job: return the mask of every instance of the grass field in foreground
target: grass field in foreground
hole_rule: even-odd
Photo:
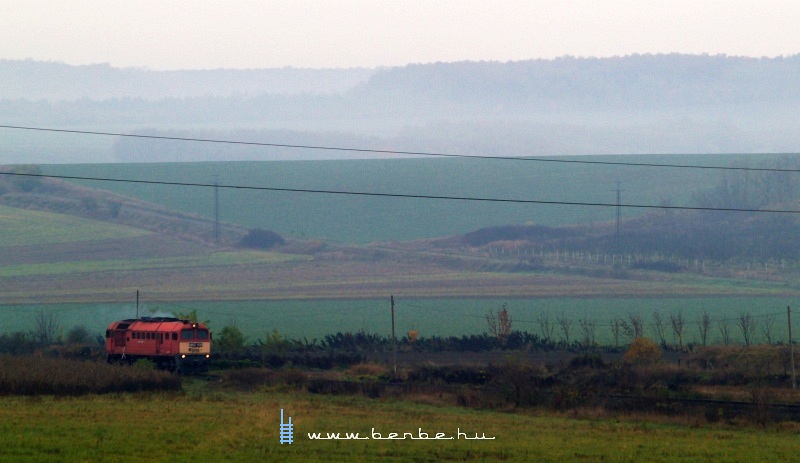
[[[413,403],[405,401],[279,393],[148,394],[89,396],[71,399],[0,397],[0,462],[95,461],[243,461],[354,462],[365,461],[516,461],[559,462],[566,461],[649,462],[786,462],[795,458],[800,431],[797,425],[776,425],[766,428],[654,423],[623,419],[576,419],[546,411],[539,415],[470,410]],[[455,438],[459,430],[473,438],[476,432],[494,440],[309,440],[308,432],[360,432],[360,436],[371,435],[372,428],[386,438],[392,432],[418,434],[420,427],[432,437],[439,432]],[[294,424],[294,444],[279,444],[280,409]]]

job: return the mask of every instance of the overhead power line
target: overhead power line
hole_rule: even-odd
[[[9,125],[0,125],[0,128],[17,130],[77,134],[85,135],[122,137],[174,141],[269,147],[361,153],[454,158],[520,161],[596,165],[667,168],[743,171],[782,172],[800,173],[800,169],[759,167],[714,166],[661,163],[652,163],[555,158],[545,157],[489,155],[474,155],[432,152],[360,148],[261,142],[157,135],[136,134],[113,132],[92,131]]]
[[[800,214],[800,210],[784,209],[767,209],[704,207],[636,204],[630,203],[626,204],[595,202],[534,200],[522,199],[458,196],[386,193],[355,191],[272,187],[256,186],[230,185],[211,183],[173,182],[149,180],[140,180],[99,177],[36,174],[7,172],[0,172],[1,175],[48,178],[67,180],[94,181],[124,183],[156,185],[190,187],[215,188],[279,192],[321,194],[355,196],[416,199],[503,203],[524,204],[553,205],[604,207],[618,207],[652,209],[702,211],[739,212],[789,214]]]

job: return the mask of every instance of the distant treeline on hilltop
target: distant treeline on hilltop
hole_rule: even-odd
[[[738,57],[670,54],[666,55],[638,55],[609,58],[561,58],[553,60],[533,60],[503,63],[491,62],[473,62],[422,64],[389,69],[377,72],[358,90],[374,97],[403,93],[417,96],[417,100],[454,101],[484,103],[489,101],[534,111],[530,105],[545,105],[544,110],[588,109],[693,107],[703,105],[754,103],[760,104],[787,100],[800,101],[800,55],[785,58],[759,59]]]
[[[336,69],[318,69],[296,68],[180,70],[160,71],[141,68],[114,68],[107,64],[99,64],[75,66],[62,63],[27,60],[0,60],[0,100],[39,100],[56,101],[84,99],[101,100],[129,98],[150,100],[168,98],[238,97],[243,98],[264,94],[291,94],[314,93],[322,94],[342,92],[364,81],[374,72],[370,69],[360,68]]]
[[[414,95],[414,101],[502,102],[515,106],[525,106],[532,103],[555,102],[575,108],[642,107],[757,102],[800,99],[800,56],[764,58],[669,54],[665,55],[637,55],[608,58],[565,58],[506,62],[466,62],[419,64],[386,68],[311,69],[301,68],[180,70],[161,71],[138,68],[114,68],[106,64],[75,66],[52,62],[0,60],[0,99],[59,100],[129,98],[147,99],[226,96],[245,98],[267,94],[323,94],[351,92],[353,96],[390,100],[401,94]]]
[[[758,152],[795,152],[800,150],[800,122],[796,109],[800,101],[800,56],[761,58],[672,54],[598,58],[566,58],[512,62],[468,62],[421,64],[379,69],[296,69],[165,71],[112,68],[106,65],[80,66],[29,61],[0,61],[0,120],[9,125],[40,125],[96,128],[157,133],[213,131],[228,139],[246,129],[263,141],[286,143],[282,136],[364,148],[511,155]],[[93,160],[118,161],[167,161],[187,158],[188,154],[173,158],[152,146],[132,146],[140,141],[128,140],[114,152],[95,153]],[[211,160],[293,159],[293,152],[276,154],[262,149],[247,153],[216,146]],[[33,154],[16,146],[2,146],[17,156]],[[47,162],[81,162],[72,158],[63,160],[50,153]],[[324,156],[348,157],[357,155],[339,152]]]

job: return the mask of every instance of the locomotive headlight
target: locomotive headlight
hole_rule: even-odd
[[[184,355],[183,353],[181,356],[182,359],[185,359],[186,357],[185,353]]]
[[[206,354],[205,358],[206,356],[206,358],[210,358],[210,354]]]

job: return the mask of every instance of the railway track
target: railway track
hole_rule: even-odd
[[[667,398],[640,396],[614,395],[603,396],[607,402],[606,405],[612,408],[622,408],[644,410],[656,410],[668,413],[677,413],[694,410],[714,414],[720,418],[730,418],[742,416],[769,418],[774,420],[793,421],[800,421],[800,404],[734,401],[709,399],[687,398]]]
[[[593,397],[592,402],[613,410],[648,411],[677,415],[684,413],[700,414],[712,420],[742,417],[766,421],[800,421],[800,404],[763,402],[757,401],[753,402],[692,398],[679,398],[607,394]],[[306,381],[306,388],[311,392],[325,394],[364,394],[374,398],[389,393],[402,394],[413,393],[460,393],[467,389],[480,393],[493,394],[494,390],[485,386],[441,385],[402,383],[365,382],[340,380],[312,379]],[[540,395],[553,399],[556,395],[551,391],[541,391]]]

